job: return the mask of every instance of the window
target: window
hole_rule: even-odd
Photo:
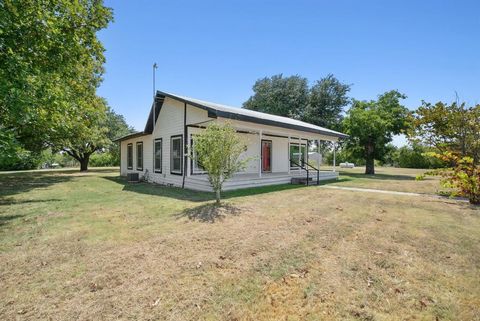
[[[137,153],[137,170],[142,171],[143,171],[143,142],[138,142],[136,143]]]
[[[171,139],[171,151],[170,170],[171,174],[176,174],[180,175],[184,172],[182,171],[183,159],[183,145],[182,140],[183,142],[183,138],[182,134],[177,136],[172,136]]]
[[[298,143],[290,143],[289,153],[290,161],[290,167],[293,168],[298,168],[297,164],[302,165],[306,162],[306,157],[307,153],[306,152],[307,148],[306,144],[301,144],[300,148]]]
[[[133,143],[132,145],[131,143],[127,145],[127,169],[133,169]]]
[[[192,149],[192,152],[193,156],[191,160],[191,173],[194,174],[202,174],[206,173],[206,172],[202,166],[200,165],[194,146],[194,136],[193,134],[190,141],[190,145]]]
[[[162,139],[160,138],[161,139],[156,139],[154,143],[154,169],[155,173],[162,173]]]

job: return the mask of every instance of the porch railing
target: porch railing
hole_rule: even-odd
[[[306,185],[308,186],[309,184],[310,172],[309,168],[317,172],[317,185],[319,185],[319,176],[320,170],[306,162],[302,159],[301,162],[301,164],[298,163],[294,160],[290,159],[290,163],[295,165],[306,171],[307,175]]]

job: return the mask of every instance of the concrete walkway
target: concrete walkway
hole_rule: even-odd
[[[362,188],[351,187],[339,186],[326,185],[322,185],[321,188],[344,190],[362,192],[379,193],[393,195],[413,196],[416,197],[427,197],[446,200],[446,199],[464,202],[468,202],[468,200],[463,198],[451,198],[439,195],[431,194],[427,194],[408,192],[404,192],[385,190],[374,189]]]
[[[364,192],[382,193],[385,194],[395,195],[416,196],[438,196],[436,195],[428,194],[424,194],[408,192],[402,192],[386,190],[372,189],[364,188],[348,187],[340,186],[322,185],[321,188],[335,189],[346,190]]]

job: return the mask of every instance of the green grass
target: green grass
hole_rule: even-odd
[[[480,315],[480,239],[480,209],[454,200],[334,190],[313,186],[281,185],[234,191],[224,193],[225,206],[213,207],[213,195],[151,184],[129,184],[112,169],[95,169],[85,174],[70,170],[0,173],[0,314],[1,320],[76,319],[194,320],[283,320],[354,320],[477,320]],[[436,193],[438,180],[414,181],[419,170],[378,168],[378,177],[364,176],[359,169],[341,171],[341,180],[334,185]]]

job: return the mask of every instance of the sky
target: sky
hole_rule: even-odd
[[[257,79],[281,73],[285,76],[298,74],[307,78],[312,83],[331,73],[341,81],[352,85],[350,97],[361,100],[376,99],[379,94],[395,88],[409,97],[402,103],[410,109],[416,109],[422,102],[454,101],[456,92],[460,99],[470,104],[480,103],[480,1],[368,1],[349,0],[326,1],[264,1],[260,0],[226,1],[120,1],[106,0],[105,4],[114,10],[114,22],[98,34],[105,47],[106,62],[104,80],[98,92],[116,112],[124,115],[128,124],[143,131],[153,97],[152,66],[155,61],[159,65],[156,74],[156,89],[223,104],[240,107],[253,93],[252,87]],[[396,137],[394,143],[399,146],[405,143],[405,138]]]

